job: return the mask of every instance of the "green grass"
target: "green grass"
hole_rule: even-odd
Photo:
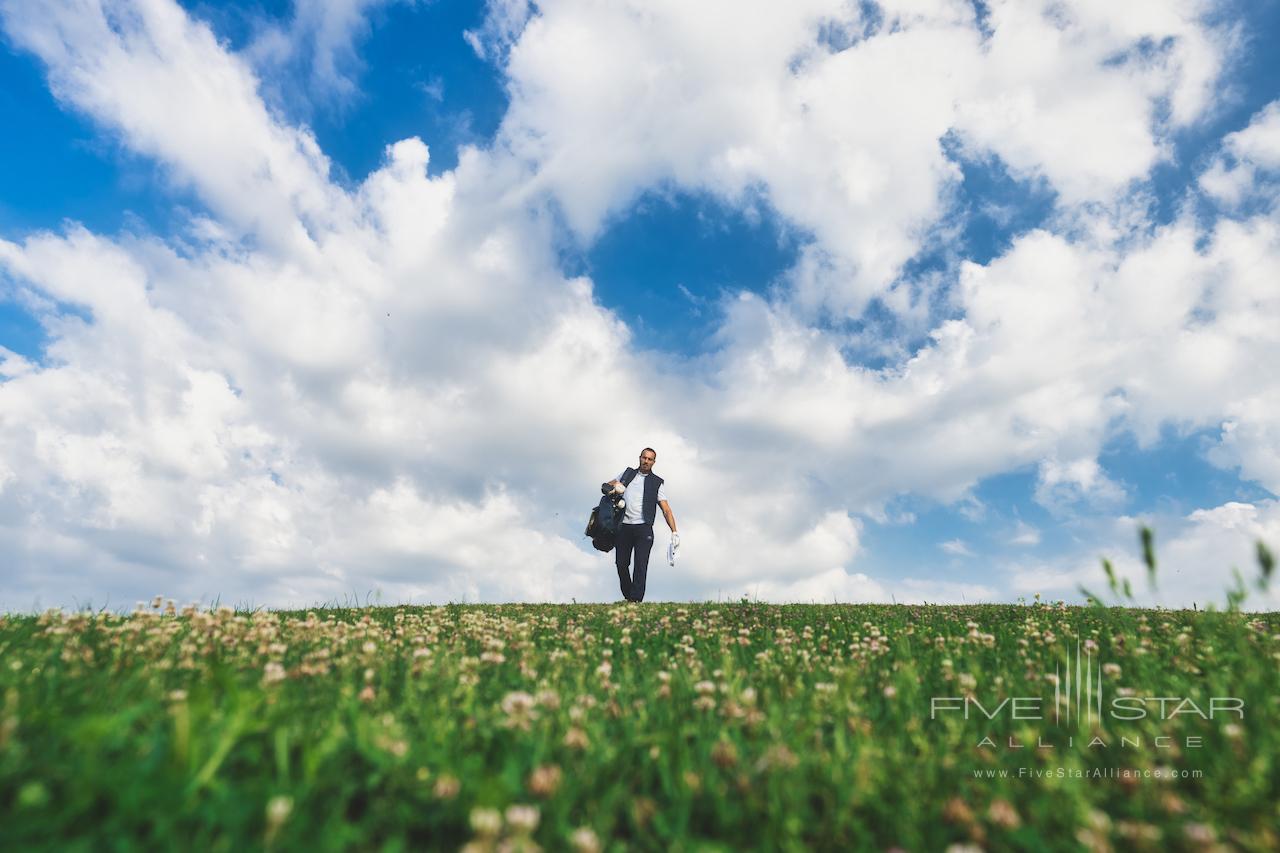
[[[308,612],[165,611],[160,606],[129,615],[52,613],[0,618],[0,821],[8,849],[426,849],[822,849],[935,850],[966,843],[993,849],[1278,849],[1277,697],[1280,693],[1280,615],[1047,605],[905,606],[851,605],[776,606],[742,602],[730,604],[518,605],[327,609]],[[1094,663],[1106,661],[1105,694],[1190,697],[1203,708],[1211,695],[1242,698],[1245,715],[1108,721],[1099,729],[1052,719],[1053,688],[1044,679],[1088,640]],[[968,692],[990,709],[1006,696],[1045,696],[1044,721],[930,716],[931,698]],[[1188,778],[1072,778],[1072,774],[1110,767],[1183,772]],[[1049,772],[1047,778],[1016,778],[1019,767]],[[1119,736],[1143,739],[1143,748],[1118,747]],[[1084,746],[1096,734],[1113,743],[1106,748]],[[1031,748],[1009,749],[1009,736]],[[1035,749],[1037,736],[1056,748]]]

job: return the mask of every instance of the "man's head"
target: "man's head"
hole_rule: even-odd
[[[651,448],[646,447],[641,452],[639,458],[639,473],[647,475],[651,471],[656,459],[656,452]]]

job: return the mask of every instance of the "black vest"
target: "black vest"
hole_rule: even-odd
[[[644,522],[651,525],[655,523],[657,512],[657,498],[659,487],[664,483],[663,479],[651,472],[645,478],[642,507],[642,514]],[[628,467],[619,481],[628,487],[638,472],[636,469]]]

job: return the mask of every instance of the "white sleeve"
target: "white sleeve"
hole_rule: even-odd
[[[665,490],[665,482],[662,484],[660,484],[657,496],[657,501],[667,501],[667,498]]]
[[[626,473],[626,472],[625,468],[624,471],[619,473],[614,479],[620,482],[621,482]]]

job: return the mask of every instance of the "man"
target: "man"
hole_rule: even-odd
[[[664,480],[651,472],[657,456],[652,448],[645,447],[640,454],[638,469],[627,468],[617,478],[601,485],[607,491],[611,486],[616,493],[622,494],[626,505],[623,520],[615,541],[615,558],[622,594],[626,600],[636,602],[643,601],[649,558],[654,536],[653,527],[659,507],[670,530],[673,545],[678,546],[679,538],[675,519],[666,499]],[[627,571],[634,551],[634,574]]]

